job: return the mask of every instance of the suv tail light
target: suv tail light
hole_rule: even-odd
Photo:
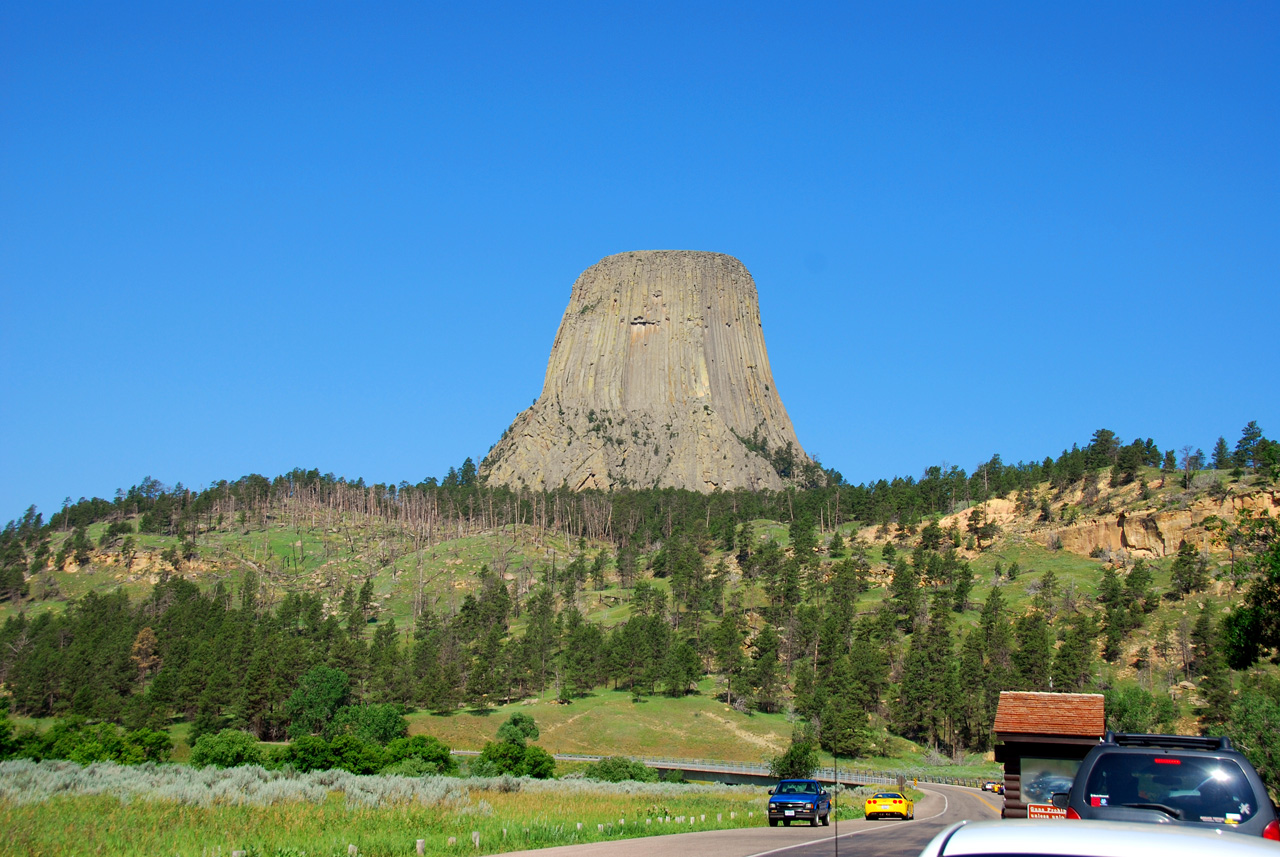
[[[1067,807],[1065,818],[1072,820],[1081,820],[1081,817],[1075,809],[1071,807]],[[1277,833],[1280,834],[1280,825],[1277,825]]]
[[[1262,836],[1266,839],[1280,841],[1280,821],[1273,820],[1265,827]]]

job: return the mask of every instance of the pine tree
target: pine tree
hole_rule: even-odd
[[[1090,685],[1097,634],[1097,630],[1091,615],[1084,613],[1077,613],[1071,617],[1070,623],[1062,636],[1062,642],[1053,657],[1053,689],[1072,692],[1082,692]]]
[[[1051,651],[1049,625],[1044,614],[1038,611],[1033,611],[1017,619],[1015,626],[1017,648],[1012,654],[1013,665],[1020,689],[1034,691],[1051,691],[1050,682]]]
[[[1253,468],[1257,466],[1257,451],[1259,444],[1263,437],[1263,433],[1256,421],[1250,421],[1241,432],[1241,437],[1237,443],[1233,457],[1235,466],[1242,468]]]
[[[1207,564],[1193,545],[1181,539],[1177,554],[1170,568],[1171,583],[1176,591],[1184,596],[1207,588],[1209,581]]]
[[[750,682],[755,691],[756,703],[760,710],[769,713],[778,710],[777,696],[781,685],[779,654],[780,640],[772,625],[766,624],[756,637],[752,645],[753,650]]]
[[[713,643],[717,665],[721,674],[726,678],[726,701],[731,707],[743,688],[747,663],[742,648],[744,638],[743,627],[743,618],[737,610],[727,611],[717,626],[713,639]]]
[[[1212,455],[1212,467],[1216,470],[1228,470],[1235,466],[1234,458],[1230,449],[1224,437],[1220,436],[1217,440]]]
[[[957,707],[953,680],[954,656],[949,628],[950,605],[947,599],[937,598],[930,611],[928,625],[914,634],[904,663],[895,720],[904,734],[926,740],[935,746],[939,739],[950,742],[952,738],[951,728]]]
[[[961,736],[965,746],[976,749],[986,748],[989,740],[990,722],[987,709],[988,681],[984,635],[981,628],[974,628],[966,635],[960,658],[960,672],[969,679],[960,685]]]
[[[820,746],[838,757],[855,758],[864,754],[870,745],[869,719],[866,709],[867,690],[855,679],[847,657],[836,658],[832,667],[828,684],[831,689],[821,713],[819,739]]]
[[[789,527],[789,534],[794,557],[804,565],[812,565],[818,561],[814,551],[817,546],[817,539],[813,517],[807,514],[803,514],[793,519]]]
[[[891,601],[898,618],[898,626],[905,631],[910,631],[914,626],[922,601],[922,597],[919,587],[919,575],[913,566],[909,565],[905,558],[899,557],[894,565],[893,574],[890,585]]]
[[[1192,638],[1195,649],[1195,658],[1192,665],[1193,673],[1199,677],[1198,690],[1203,702],[1196,710],[1203,734],[1220,734],[1229,715],[1232,701],[1232,690],[1230,672],[1220,644],[1218,629],[1208,609],[1204,608],[1200,611],[1192,632]]]

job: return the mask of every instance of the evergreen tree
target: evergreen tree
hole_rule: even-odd
[[[1094,434],[1089,445],[1085,451],[1085,462],[1088,469],[1095,470],[1110,466],[1116,462],[1121,450],[1120,440],[1113,431],[1106,429],[1098,429]]]
[[[789,527],[789,534],[794,557],[804,565],[816,564],[817,558],[814,552],[817,546],[817,538],[813,517],[805,513],[798,517],[793,519]]]
[[[1205,589],[1209,584],[1208,566],[1195,547],[1182,539],[1179,545],[1177,554],[1170,568],[1171,583],[1176,591],[1183,596]]]
[[[662,682],[665,692],[672,696],[684,696],[702,675],[701,659],[694,648],[687,641],[679,641],[669,647],[663,666]]]
[[[1122,447],[1112,467],[1111,483],[1118,486],[1133,483],[1143,463],[1145,448],[1139,439],[1132,444]]]
[[[856,679],[847,657],[842,656],[835,659],[831,672],[830,694],[822,710],[820,721],[819,743],[822,748],[838,757],[855,758],[865,754],[871,742],[868,716],[866,711],[867,691]]]
[[[960,711],[960,735],[965,746],[976,749],[984,749],[988,745],[991,722],[988,710],[988,674],[984,635],[981,627],[972,629],[966,636],[960,657],[960,672],[969,679],[960,685],[959,707]]]
[[[1153,576],[1145,560],[1139,558],[1126,576],[1123,592],[1123,602],[1128,612],[1135,620],[1143,614],[1152,612],[1159,604],[1152,589]],[[1141,622],[1134,622],[1136,627]]]
[[[747,661],[742,649],[744,639],[743,618],[737,610],[728,610],[722,618],[716,629],[713,641],[716,659],[719,670],[726,680],[726,702],[730,705],[745,692]]]
[[[905,631],[910,631],[914,627],[922,602],[922,597],[919,585],[920,580],[919,575],[913,566],[909,565],[905,558],[899,557],[894,566],[890,586],[891,602],[898,617],[898,627]]]
[[[954,587],[953,596],[953,608],[955,612],[963,612],[969,609],[969,599],[974,583],[974,575],[968,562],[963,561],[958,563],[953,574]]]
[[[750,680],[755,692],[757,706],[764,712],[773,712],[778,710],[778,699],[781,683],[779,655],[780,645],[779,637],[771,625],[767,624],[756,636],[752,646],[753,650]]]
[[[1051,651],[1049,626],[1044,613],[1033,611],[1017,619],[1015,626],[1017,648],[1012,654],[1013,666],[1020,690],[1051,691],[1050,683]]]
[[[1232,699],[1230,672],[1220,644],[1218,629],[1208,609],[1204,608],[1200,611],[1192,632],[1192,639],[1195,650],[1195,657],[1192,665],[1193,673],[1199,676],[1198,689],[1203,702],[1196,710],[1203,734],[1220,734],[1229,715]]]
[[[480,640],[474,657],[469,665],[466,682],[466,695],[468,703],[477,710],[484,711],[490,707],[496,694],[500,688],[500,681],[504,666],[503,631],[496,625],[484,632]]]
[[[955,688],[951,683],[952,662],[954,657],[948,624],[949,605],[945,598],[936,600],[930,612],[928,625],[914,634],[904,663],[895,720],[903,734],[936,744],[940,739],[951,742],[950,728],[956,708]]]
[[[1061,644],[1053,656],[1052,672],[1054,689],[1070,692],[1082,692],[1090,686],[1097,632],[1092,617],[1085,613],[1077,613],[1071,617],[1069,625],[1061,636]]]
[[[1257,453],[1260,442],[1263,438],[1263,433],[1256,421],[1250,421],[1243,429],[1233,455],[1233,460],[1236,467],[1245,468],[1252,468],[1257,466]]]
[[[1228,470],[1235,466],[1234,458],[1230,449],[1224,437],[1220,436],[1217,440],[1212,455],[1212,467],[1216,470]]]

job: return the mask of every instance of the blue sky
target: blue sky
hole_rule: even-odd
[[[970,469],[997,451],[1009,462],[1057,453],[1101,427],[1175,447],[1234,440],[1249,419],[1280,436],[1280,394],[1275,365],[1280,296],[1280,7],[1273,3],[610,4],[354,3],[69,4],[15,0],[0,7],[0,520],[154,478],[191,485],[302,466],[373,481],[416,481],[482,455],[539,392],[551,343],[577,274],[607,254],[640,249],[696,249],[734,254],[754,273],[775,381],[805,447],[854,482],[919,473],[942,461]]]

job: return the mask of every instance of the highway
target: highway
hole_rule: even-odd
[[[516,853],[530,857],[645,857],[660,853],[666,857],[689,855],[706,857],[834,857],[837,853],[851,857],[915,857],[934,835],[952,823],[963,819],[982,820],[1000,818],[1001,798],[975,789],[931,784],[920,788],[926,795],[917,803],[914,821],[881,820],[877,821],[856,820],[839,823],[839,842],[835,839],[836,825],[821,827],[798,826],[770,828],[765,827],[681,834],[556,847]]]

